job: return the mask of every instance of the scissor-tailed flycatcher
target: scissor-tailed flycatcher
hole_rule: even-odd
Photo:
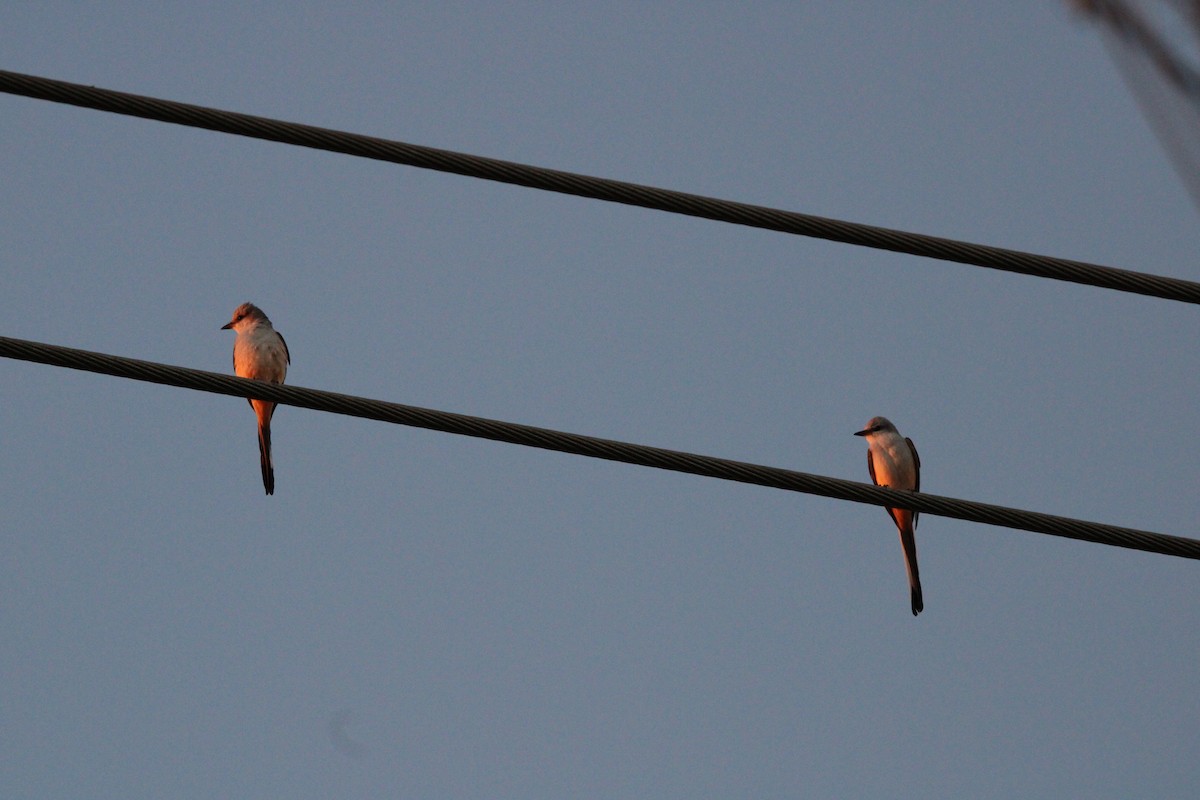
[[[920,460],[911,439],[901,437],[894,424],[884,417],[873,417],[864,429],[853,435],[865,437],[868,444],[868,467],[874,485],[896,489],[920,491]],[[911,605],[913,616],[918,615],[924,608],[918,566],[914,530],[917,524],[918,512],[897,508],[886,508],[898,529],[903,550],[911,593]]]
[[[233,355],[234,372],[240,377],[282,384],[285,378],[290,355],[283,337],[275,331],[266,315],[252,303],[244,303],[235,310],[231,321],[221,328],[236,331]],[[257,416],[261,471],[266,495],[272,495],[274,490],[273,461],[271,455],[270,424],[276,404],[268,401],[248,399]]]

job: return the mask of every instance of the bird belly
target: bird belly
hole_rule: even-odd
[[[893,447],[887,447],[876,453],[874,466],[876,480],[879,485],[897,489],[912,489],[915,485],[915,471],[910,459],[906,458]]]
[[[237,347],[235,355],[235,372],[239,377],[275,383],[283,383],[286,372],[286,358],[279,347],[275,347],[268,343],[248,343],[243,347]]]

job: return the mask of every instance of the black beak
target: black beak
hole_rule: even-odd
[[[231,329],[233,325],[232,321],[219,328],[222,330]]]
[[[865,429],[854,433],[853,435],[858,436],[864,436],[874,431],[871,429]]]

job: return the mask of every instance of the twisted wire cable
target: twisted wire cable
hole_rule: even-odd
[[[937,259],[1196,304],[1200,304],[1200,283],[1185,280],[862,224],[522,164],[295,123],[176,102],[0,70],[0,92],[127,115],[500,182],[741,225]]]
[[[928,494],[893,490],[848,480],[477,417],[294,386],[272,384],[222,374],[0,336],[0,356],[136,380],[232,396],[260,399],[287,405],[596,458],[880,506],[901,507],[928,514],[1200,560],[1200,541],[1193,539]]]

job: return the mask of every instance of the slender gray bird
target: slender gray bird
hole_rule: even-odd
[[[222,330],[231,329],[237,333],[233,351],[234,373],[240,377],[280,384],[284,383],[291,355],[281,334],[274,330],[269,319],[259,308],[250,303],[242,303],[234,312],[230,322],[222,326]],[[271,453],[270,425],[276,404],[267,400],[248,399],[257,417],[261,472],[266,495],[273,495],[274,489],[273,463]]]
[[[853,435],[865,437],[868,445],[868,464],[870,476],[875,485],[895,489],[920,491],[920,462],[917,450],[910,439],[902,437],[892,422],[884,417],[873,417],[864,428]],[[911,595],[911,608],[914,616],[923,611],[923,596],[920,582],[914,531],[918,520],[918,512],[888,507],[887,511],[898,529],[904,555]]]

